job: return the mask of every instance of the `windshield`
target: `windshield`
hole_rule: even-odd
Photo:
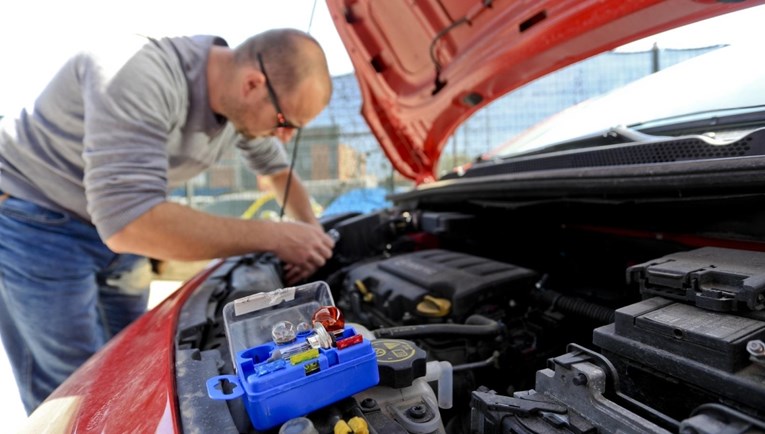
[[[765,68],[754,53],[758,52],[753,46],[745,44],[720,48],[645,77],[617,90],[574,106],[536,125],[489,154],[495,156],[512,155],[541,149],[555,144],[593,135],[620,126],[627,126],[640,130],[661,125],[667,125],[761,110],[765,109]]]
[[[746,115],[749,119],[759,117],[765,103],[765,67],[758,62],[758,33],[763,31],[757,22],[765,17],[765,5],[710,19],[639,41],[582,61],[538,79],[498,99],[477,112],[456,129],[443,149],[439,169],[441,176],[466,163],[493,158],[619,143],[625,141],[623,137],[615,141],[585,139],[606,134],[615,129],[635,131],[656,135],[703,134],[731,137],[746,131],[718,130],[698,128],[691,130],[676,128],[683,123],[704,124],[705,120]]]

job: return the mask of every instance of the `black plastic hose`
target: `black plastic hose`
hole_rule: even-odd
[[[585,317],[603,323],[614,323],[615,311],[607,307],[595,304],[579,298],[562,295],[561,293],[549,290],[537,292],[533,293],[536,299],[542,302],[550,304],[552,308],[560,310],[562,312]]]
[[[500,323],[481,315],[476,314],[467,318],[465,324],[432,324],[392,327],[378,329],[374,331],[374,335],[378,338],[391,338],[395,339],[404,338],[420,338],[441,335],[472,336],[494,336],[500,334],[503,328]]]

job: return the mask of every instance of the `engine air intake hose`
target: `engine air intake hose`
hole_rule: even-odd
[[[482,315],[475,314],[468,317],[464,324],[430,324],[381,328],[374,331],[374,335],[378,338],[390,338],[394,339],[417,338],[440,335],[473,336],[494,336],[500,334],[503,328],[499,322],[488,318]]]

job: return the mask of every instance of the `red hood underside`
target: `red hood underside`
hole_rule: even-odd
[[[327,0],[334,22],[353,62],[363,98],[362,113],[394,167],[403,175],[420,183],[434,180],[437,163],[448,138],[461,123],[477,110],[499,97],[541,76],[596,54],[653,34],[707,18],[764,3],[760,0],[726,3],[709,0],[550,0],[546,1],[474,0]]]

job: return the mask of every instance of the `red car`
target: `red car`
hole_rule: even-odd
[[[672,0],[511,2],[328,0],[331,13],[353,61],[363,97],[363,114],[394,168],[420,186],[392,197],[393,208],[367,214],[343,214],[324,219],[323,224],[339,236],[333,259],[310,280],[327,282],[335,304],[358,333],[376,345],[380,384],[310,412],[284,432],[329,432],[354,418],[378,433],[757,432],[765,431],[765,95],[751,90],[760,103],[626,125],[539,146],[525,153],[498,152],[438,179],[436,169],[448,138],[463,121],[485,105],[543,75],[628,42],[681,25],[765,3],[761,1]],[[222,311],[230,302],[283,287],[280,263],[268,254],[228,258],[213,264],[113,340],[58,389],[28,421],[61,432],[92,433],[246,433],[256,431],[246,399],[212,400],[207,380],[237,374]],[[295,406],[322,400],[314,391],[295,400]],[[737,81],[739,65],[729,64],[727,79]]]

